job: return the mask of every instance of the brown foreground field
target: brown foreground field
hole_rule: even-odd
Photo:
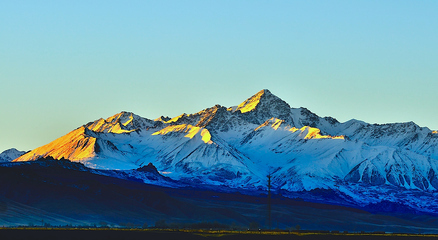
[[[263,240],[267,239],[276,240],[297,239],[307,240],[314,239],[318,240],[341,239],[351,240],[380,239],[428,239],[437,238],[438,235],[425,234],[421,234],[373,233],[350,233],[306,232],[268,231],[225,231],[221,230],[217,231],[213,230],[162,230],[140,229],[108,229],[96,228],[84,229],[36,228],[0,228],[0,239],[4,240],[15,239],[29,239],[33,240],[40,239],[61,239],[65,240],[76,239],[86,240],[89,239],[130,239],[128,240],[146,239],[150,240],[154,239],[179,240],[183,239],[204,240],[210,239],[221,240]]]

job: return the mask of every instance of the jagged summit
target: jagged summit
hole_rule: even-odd
[[[164,123],[170,120],[171,120],[171,118],[167,116],[166,117],[164,116],[160,116],[160,117],[154,120],[155,121],[163,122]]]
[[[138,130],[145,129],[149,127],[155,126],[158,122],[141,117],[131,112],[123,111],[119,113],[106,119],[101,118],[84,126],[90,130],[97,132],[112,133],[127,133],[132,132]]]
[[[273,117],[280,119],[285,120],[289,123],[291,107],[290,108],[289,104],[273,94],[269,90],[265,89],[260,91],[240,104],[235,108],[231,108],[227,109],[236,113],[241,113],[246,121],[259,125],[263,123],[267,120]]]
[[[290,109],[290,108],[289,104],[288,104],[278,97],[273,94],[268,90],[267,89],[263,89],[237,106],[237,108],[233,109],[232,108],[233,112],[239,111],[243,113],[259,110],[264,111],[268,110],[269,111],[273,108],[285,108]]]

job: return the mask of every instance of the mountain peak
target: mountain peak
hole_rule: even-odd
[[[253,111],[260,103],[263,100],[269,98],[274,98],[278,99],[282,101],[282,100],[277,97],[270,92],[269,90],[265,89],[263,89],[237,106],[237,108],[233,110],[235,111],[239,111],[242,113]]]
[[[89,129],[96,132],[102,132],[109,133],[107,132],[118,133],[127,133],[135,131],[141,129],[145,129],[154,126],[155,122],[146,118],[141,117],[131,112],[123,111],[119,113],[106,119],[99,119],[93,122],[91,122],[86,125],[85,126]]]
[[[264,95],[275,95],[273,94],[272,93],[270,90],[267,89],[263,89],[257,93],[262,93]]]
[[[7,150],[6,150],[0,153],[0,162],[10,162],[15,159],[21,156],[27,152],[23,151],[20,151],[14,148],[12,148]]]
[[[290,118],[291,109],[290,105],[266,89],[263,89],[234,108],[232,108],[233,113],[239,112],[244,115],[245,120],[259,125],[263,123],[267,120],[273,117],[279,119],[286,120]]]

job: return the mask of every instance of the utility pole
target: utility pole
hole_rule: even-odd
[[[270,174],[266,177],[268,177],[268,199],[267,203],[268,203],[267,209],[268,227],[270,229],[272,229],[271,212],[271,176]]]

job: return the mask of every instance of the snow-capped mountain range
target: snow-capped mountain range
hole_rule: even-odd
[[[284,191],[293,196],[295,192],[317,189],[331,189],[337,191],[349,201],[365,205],[385,200],[394,202],[401,201],[415,209],[438,213],[436,198],[438,187],[438,132],[419,126],[412,122],[387,124],[369,124],[355,119],[342,123],[331,117],[320,117],[305,108],[294,108],[267,90],[262,90],[237,106],[227,107],[217,105],[193,114],[184,114],[173,118],[161,117],[152,121],[129,112],[122,112],[106,119],[99,119],[84,125],[56,140],[16,158],[13,162],[30,161],[43,157],[63,158],[82,163],[86,166],[94,169],[123,170],[135,169],[152,163],[162,175],[178,181],[248,190],[266,189],[267,175],[271,175],[274,189]]]
[[[20,151],[14,148],[12,148],[7,150],[6,150],[1,153],[0,154],[0,163],[9,162],[10,162],[26,153],[25,151]]]

